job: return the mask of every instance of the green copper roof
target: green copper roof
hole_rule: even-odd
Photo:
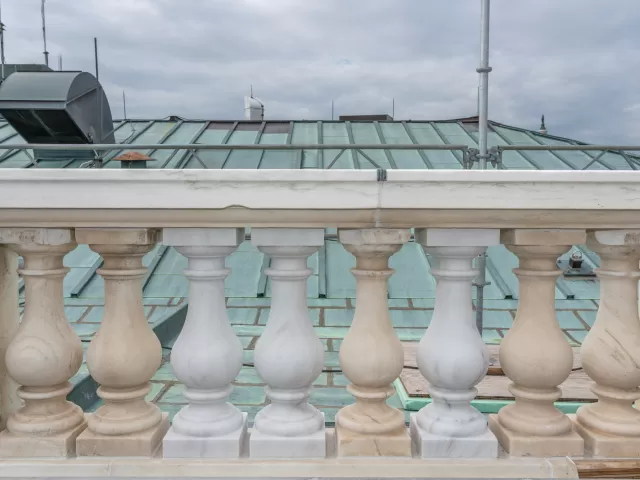
[[[266,145],[291,144],[295,145],[332,144],[389,144],[389,150],[349,150],[341,154],[339,150],[260,151],[232,150],[202,151],[195,156],[183,151],[169,150],[143,151],[154,159],[147,168],[228,168],[232,169],[279,168],[319,168],[350,169],[385,168],[412,169],[462,169],[462,153],[443,150],[393,150],[393,144],[464,144],[477,148],[478,123],[473,117],[468,119],[443,121],[382,121],[378,122],[316,121],[216,121],[171,119],[159,120],[131,120],[114,122],[116,142],[126,144],[128,149],[137,144],[227,144],[232,145],[249,144]],[[576,151],[549,152],[543,151],[504,151],[503,156],[504,169],[580,169],[599,170],[632,168],[623,155],[611,152],[592,162],[598,152]],[[490,122],[488,146],[521,145],[579,145],[584,143],[496,123]],[[2,150],[2,144],[15,144],[24,142],[6,122],[0,121],[0,168],[31,168],[33,164],[27,152]],[[47,163],[47,167],[76,168],[85,160]],[[105,168],[119,168],[119,162],[110,161],[121,152],[115,151],[106,156]]]

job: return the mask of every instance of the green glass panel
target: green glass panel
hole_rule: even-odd
[[[397,150],[389,149],[398,169],[423,169],[427,168],[424,162],[416,150]],[[390,145],[397,144],[411,144],[413,143],[404,127],[401,123],[380,122],[380,127],[386,143]]]

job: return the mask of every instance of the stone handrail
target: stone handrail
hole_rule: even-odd
[[[637,314],[640,250],[640,172],[404,171],[290,171],[46,170],[4,170],[0,176],[0,356],[0,421],[0,477],[292,477],[572,478],[577,475],[572,457],[640,458],[640,414],[632,405],[640,396],[640,320]],[[335,429],[326,428],[323,414],[308,402],[310,389],[323,367],[323,347],[312,327],[306,303],[307,261],[324,243],[324,228],[338,228],[338,241],[355,257],[356,305],[353,321],[340,349],[340,365],[355,401],[337,412]],[[436,299],[432,320],[417,350],[417,365],[428,383],[432,402],[412,417],[408,428],[402,412],[386,404],[403,364],[403,350],[390,321],[387,300],[389,258],[411,239],[415,239],[434,260]],[[246,414],[228,401],[242,364],[242,346],[228,322],[224,297],[225,261],[245,239],[245,226],[251,226],[251,243],[270,258],[271,306],[266,328],[255,346],[254,361],[270,401],[249,427]],[[488,366],[488,353],[473,321],[471,288],[477,273],[473,262],[488,246],[503,244],[518,257],[519,302],[516,320],[501,344],[500,361],[516,401],[487,419],[470,405]],[[145,399],[151,378],[161,363],[161,347],[144,317],[141,286],[146,273],[141,258],[158,243],[173,247],[188,259],[189,307],[185,325],[173,348],[171,362],[188,404],[172,420]],[[582,345],[581,358],[599,402],[581,407],[573,418],[553,407],[561,385],[572,370],[572,352],[558,324],[554,306],[557,258],[576,244],[585,244],[600,256],[601,301],[596,321]],[[102,257],[105,306],[101,325],[86,353],[86,363],[104,403],[95,413],[85,414],[65,397],[82,360],[81,342],[66,320],[63,300],[64,256],[79,244],[86,244]],[[25,312],[18,329],[16,253],[24,258]]]

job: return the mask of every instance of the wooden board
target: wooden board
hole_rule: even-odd
[[[573,461],[576,465],[580,478],[609,478],[632,479],[636,479],[640,478],[640,461],[636,460],[612,460],[581,459],[577,459]]]
[[[490,370],[489,374],[477,385],[478,393],[477,399],[490,400],[513,400],[513,395],[508,391],[509,379],[503,375],[499,363],[499,345],[487,345],[491,357]],[[574,363],[572,372],[568,379],[561,385],[562,395],[559,401],[572,402],[593,402],[598,399],[590,390],[592,381],[581,368],[579,347],[573,347]],[[409,397],[428,397],[427,383],[417,368],[416,358],[417,342],[404,342],[405,367],[400,375],[400,379]]]

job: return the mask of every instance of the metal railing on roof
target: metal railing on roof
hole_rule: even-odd
[[[366,150],[381,150],[387,153],[394,150],[405,151],[441,151],[460,152],[462,156],[462,166],[467,169],[472,168],[473,164],[480,161],[479,150],[468,145],[458,144],[389,144],[384,142],[376,144],[341,143],[337,144],[257,144],[194,144],[167,144],[163,143],[149,144],[34,144],[0,144],[0,150],[7,152],[0,158],[1,162],[7,154],[36,149],[59,151],[94,151],[98,160],[98,151],[111,153],[103,156],[102,160],[107,162],[113,159],[118,151],[149,151],[166,150],[183,151],[192,155],[204,166],[205,164],[198,155],[197,151],[231,151],[235,150],[254,151],[290,151],[299,152],[311,150],[325,151],[334,150],[339,151],[325,168],[330,169],[346,151],[356,152],[368,161],[376,168],[384,168],[366,154]],[[577,166],[563,160],[567,166],[585,170],[597,163],[610,170],[616,169],[602,158],[606,154],[616,154],[622,156],[632,170],[640,170],[640,156],[626,152],[640,152],[640,146],[630,145],[587,145],[573,144],[571,145],[506,145],[494,146],[489,149],[487,160],[496,168],[505,169],[502,159],[504,152],[512,152],[521,153],[534,167],[541,168],[523,152],[530,151],[544,151],[548,152],[575,151],[583,152],[590,157],[590,161],[583,166]],[[586,152],[600,152],[597,156]]]

